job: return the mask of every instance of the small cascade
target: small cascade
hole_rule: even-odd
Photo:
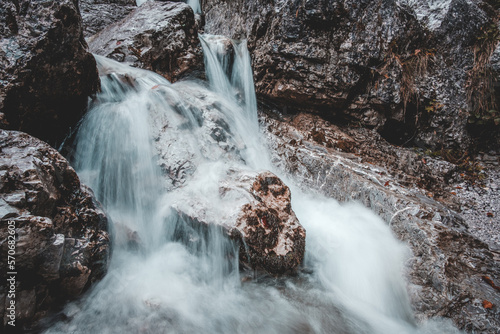
[[[201,7],[200,0],[187,0],[187,4],[192,8],[194,13],[197,14],[201,14],[202,12]]]
[[[232,70],[231,83],[242,95],[242,105],[244,105],[249,123],[257,125],[257,102],[253,77],[253,73],[251,63],[251,59],[246,40],[237,41],[232,39],[232,43],[234,50],[235,57]],[[255,133],[259,132],[254,130]]]
[[[286,333],[337,333],[341,334],[380,333],[459,333],[453,327],[441,322],[429,322],[418,327],[413,317],[402,274],[407,249],[393,237],[388,226],[372,212],[357,204],[342,205],[331,199],[304,193],[294,179],[272,166],[266,149],[260,140],[250,58],[245,41],[233,41],[217,36],[204,35],[199,37],[203,46],[209,86],[194,82],[171,83],[152,72],[136,69],[96,56],[103,90],[91,104],[77,135],[74,162],[78,173],[84,182],[92,187],[112,219],[115,238],[122,226],[138,235],[137,246],[133,250],[125,243],[115,242],[109,273],[85,297],[68,305],[63,312],[65,320],[56,321],[46,333]],[[307,231],[305,264],[295,276],[278,278],[260,275],[241,277],[239,265],[239,247],[217,222],[231,216],[240,204],[238,197],[221,199],[221,182],[231,170],[252,171],[270,169],[291,188],[293,210]],[[212,224],[202,224],[201,220],[216,222]]]

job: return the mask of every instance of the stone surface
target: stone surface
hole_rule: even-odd
[[[471,87],[479,85],[470,81],[474,69],[489,68],[488,60],[481,65],[477,53],[492,54],[496,40],[483,44],[485,31],[491,30],[493,35],[497,13],[486,1],[471,1],[383,0],[379,1],[347,0],[338,1],[310,0],[300,2],[288,0],[282,1],[253,0],[248,1],[209,0],[204,3],[207,24],[205,29],[209,33],[248,38],[253,57],[256,88],[259,95],[289,109],[300,109],[323,114],[328,119],[346,121],[377,129],[389,140],[397,145],[410,144],[426,145],[433,148],[468,148],[474,136],[467,130],[467,117],[474,111],[467,97]],[[496,72],[490,77],[495,81],[498,76]],[[493,136],[498,130],[488,129]]]
[[[164,2],[156,2],[152,1],[145,3],[133,11],[122,20],[106,28],[88,40],[91,51],[96,54],[105,56],[121,62],[125,62],[140,68],[151,70],[162,75],[172,82],[187,74],[200,68],[203,64],[199,42],[197,38],[197,27],[192,9],[184,3]]]
[[[83,22],[84,32],[84,36],[87,38],[99,32],[108,26],[122,19],[137,7],[135,0],[80,0],[80,8]]]
[[[81,184],[76,173],[59,153],[48,145],[26,134],[20,132],[0,130],[0,240],[7,240],[8,233],[8,222],[14,222],[16,246],[15,261],[16,281],[16,301],[18,308],[16,328],[29,328],[38,320],[59,306],[65,301],[77,297],[93,283],[103,277],[106,272],[109,253],[109,240],[107,230],[107,217],[95,199],[90,189]],[[5,291],[7,267],[6,261],[0,261],[1,290]],[[5,326],[5,302],[0,307],[0,316]],[[1,242],[2,254],[7,254],[8,246],[7,242]]]
[[[0,113],[4,113],[3,120],[9,124],[3,127],[24,131],[55,145],[60,143],[80,118],[86,109],[88,96],[97,91],[99,83],[95,60],[87,50],[87,46],[83,38],[81,20],[77,0],[50,1],[46,0],[36,1],[19,1],[7,0],[0,3],[0,88]]]
[[[270,172],[253,172],[236,169],[230,169],[226,177],[219,182],[220,207],[227,208],[222,211],[213,208],[202,199],[198,199],[192,194],[186,195],[181,192],[178,196],[179,200],[173,204],[173,208],[182,216],[193,224],[202,224],[210,226],[221,226],[231,238],[239,242],[239,261],[250,268],[263,270],[273,275],[279,275],[294,271],[304,258],[306,231],[300,224],[291,207],[291,196],[289,188],[275,175]]]
[[[453,164],[427,156],[423,157],[411,150],[393,147],[372,130],[360,129],[342,129],[309,114],[302,114],[293,118],[285,117],[282,121],[272,113],[272,117],[263,115],[261,119],[272,155],[273,163],[288,174],[293,176],[306,191],[317,192],[341,201],[355,200],[364,204],[387,222],[398,238],[408,244],[413,254],[407,265],[410,296],[418,318],[423,319],[435,316],[450,317],[457,326],[469,332],[495,333],[500,325],[498,308],[486,309],[481,303],[486,300],[496,305],[500,302],[500,293],[488,282],[489,278],[496,286],[500,281],[499,248],[489,247],[490,239],[473,232],[467,221],[449,207],[454,205],[459,208],[460,200],[437,194],[451,191],[448,175],[461,174]],[[426,175],[433,175],[434,179],[426,185]],[[498,223],[498,218],[492,221]]]

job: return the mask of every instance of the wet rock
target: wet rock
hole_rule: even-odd
[[[95,60],[87,50],[87,46],[83,38],[81,19],[77,0],[49,1],[15,1],[7,0],[1,2],[0,7],[0,81],[0,114],[3,114],[4,127],[24,131],[55,145],[61,142],[67,134],[70,128],[74,126],[86,109],[88,96],[97,91],[99,83]]]
[[[294,271],[303,260],[305,248],[305,230],[300,224],[291,207],[291,196],[289,188],[275,175],[267,171],[258,173],[231,168],[226,177],[219,182],[219,195],[224,207],[230,209],[223,212],[217,212],[212,208],[203,205],[203,201],[192,197],[188,198],[183,197],[173,205],[174,209],[192,222],[212,226],[221,226],[231,238],[240,243],[239,258],[240,264],[244,264],[253,269],[261,269],[273,275],[279,275]]]
[[[84,36],[87,38],[99,32],[108,26],[122,19],[137,7],[135,0],[80,0],[80,8],[83,22],[84,32]]]
[[[425,178],[421,174],[435,174],[433,183],[439,184],[442,189],[447,189],[446,175],[454,170],[449,162],[434,161],[428,156],[425,161],[413,151],[401,148],[396,148],[364,129],[343,130],[311,115],[303,114],[292,119],[286,118],[282,120],[263,115],[261,119],[272,154],[273,163],[285,172],[293,176],[304,189],[317,192],[340,201],[359,201],[385,220],[398,238],[408,244],[413,254],[408,264],[409,293],[418,319],[440,316],[449,317],[461,328],[471,332],[495,333],[500,325],[497,309],[485,309],[480,303],[485,299],[496,305],[500,299],[500,295],[482,276],[487,276],[497,285],[500,280],[499,251],[487,245],[490,239],[482,240],[482,236],[471,231],[467,220],[450,208],[448,200],[436,201],[432,192],[417,182]],[[315,127],[323,132],[323,136],[311,136]],[[428,169],[427,164],[432,164],[439,169]],[[338,144],[348,142],[356,145]],[[372,154],[379,159],[370,158]],[[315,139],[321,137],[320,143]]]
[[[7,261],[2,261],[0,265],[2,283],[6,281],[6,272],[17,271],[16,300],[18,310],[16,328],[31,328],[35,322],[62,304],[66,300],[77,297],[94,282],[103,277],[106,271],[109,254],[109,242],[107,230],[107,218],[100,206],[96,201],[90,189],[81,184],[76,173],[58,152],[39,140],[20,132],[0,130],[0,219],[0,239],[7,240],[9,222],[13,222],[15,226],[16,249],[14,270],[7,270]],[[0,315],[4,320],[6,303],[1,303],[0,308]],[[7,242],[1,244],[2,254],[7,254]]]
[[[175,84],[177,93],[173,94],[169,87],[159,86],[153,91],[172,103],[171,107],[175,112],[164,113],[160,110],[151,110],[152,118],[163,120],[155,124],[153,128],[153,136],[159,164],[165,176],[167,189],[171,190],[183,186],[193,175],[199,165],[206,161],[217,161],[221,159],[238,162],[244,162],[241,153],[245,148],[239,135],[231,131],[228,122],[232,121],[227,116],[234,112],[233,105],[222,105],[219,100],[219,96],[202,86],[195,84],[180,82]]]
[[[486,1],[473,2],[464,0],[444,1],[411,1],[399,0],[366,1],[356,0],[330,1],[319,0],[270,2],[258,0],[246,1],[208,0],[203,4],[207,19],[206,32],[231,36],[247,36],[252,51],[256,89],[261,97],[293,110],[300,109],[322,114],[328,119],[346,121],[377,129],[396,145],[410,145],[418,142],[433,148],[468,148],[473,139],[467,128],[467,117],[475,111],[467,94],[471,87],[472,69],[480,52],[493,53],[495,41],[487,45],[481,43],[489,26],[495,22],[497,14]],[[488,68],[488,61],[475,69]],[[487,131],[494,135],[493,128]],[[490,77],[495,80],[498,73]]]
[[[151,70],[162,75],[172,82],[177,80],[188,73],[203,67],[203,62],[197,36],[197,28],[192,8],[183,3],[165,2],[156,2],[152,1],[145,3],[133,11],[122,20],[106,28],[89,39],[90,50],[96,54],[105,56],[121,62],[126,62],[133,66]]]

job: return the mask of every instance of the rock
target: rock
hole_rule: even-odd
[[[0,5],[0,74],[0,114],[4,113],[3,121],[9,124],[3,127],[24,131],[55,145],[60,144],[70,130],[78,121],[86,109],[88,97],[99,89],[99,83],[95,60],[91,54],[86,50],[87,46],[83,38],[81,20],[77,0],[49,1],[21,1],[5,0]]]
[[[137,7],[135,0],[80,0],[80,8],[83,22],[84,32],[84,36],[87,38],[99,32],[108,26],[122,19]]]
[[[289,188],[275,175],[267,171],[258,173],[231,168],[226,177],[219,182],[219,195],[224,207],[229,209],[223,212],[217,212],[201,199],[197,199],[192,194],[179,196],[173,207],[183,219],[191,224],[201,224],[209,226],[221,226],[231,238],[239,242],[239,258],[240,264],[244,264],[253,269],[261,269],[273,275],[279,275],[294,271],[304,258],[306,232],[299,222],[291,208],[291,196]]]
[[[109,239],[107,229],[107,217],[89,189],[81,183],[76,173],[66,160],[55,150],[41,141],[21,132],[0,130],[0,222],[0,240],[6,240],[9,232],[7,223],[15,225],[16,247],[14,270],[7,270],[7,261],[2,261],[0,265],[2,283],[6,281],[6,272],[17,271],[16,300],[20,312],[17,317],[16,328],[32,328],[36,321],[43,317],[69,299],[77,297],[93,283],[103,277],[106,272],[109,253]],[[4,302],[0,306],[0,316],[5,319],[6,312]],[[1,246],[3,254],[7,254],[8,245],[5,241]]]
[[[353,0],[331,1],[320,0],[294,1],[250,1],[206,0],[203,5],[207,20],[205,30],[209,33],[248,38],[253,57],[254,71],[257,92],[261,98],[269,99],[282,107],[318,113],[330,120],[342,120],[376,129],[388,140],[397,145],[409,145],[419,142],[433,148],[468,148],[475,137],[468,131],[467,118],[477,110],[480,95],[470,95],[472,87],[482,85],[484,81],[477,73],[489,68],[488,61],[481,63],[477,62],[479,52],[492,55],[496,39],[485,44],[481,42],[489,28],[493,36],[497,13],[486,1],[473,2],[465,0],[441,1],[413,0],[387,0],[375,1]],[[488,78],[496,82],[498,76],[497,72]],[[489,134],[496,134],[496,130],[487,128]],[[475,78],[481,82],[472,83]],[[482,103],[489,103],[483,98]]]
[[[197,28],[192,8],[183,3],[163,2],[146,2],[120,21],[106,28],[89,39],[90,50],[96,54],[105,56],[121,62],[125,62],[134,66],[150,70],[162,75],[172,82],[177,80],[188,73],[200,68],[203,63],[197,35]]]
[[[482,241],[478,235],[469,231],[468,222],[452,209],[449,198],[443,196],[440,203],[435,200],[429,189],[438,193],[438,189],[447,190],[448,175],[455,173],[452,164],[427,157],[425,162],[412,150],[393,147],[365,129],[343,130],[309,114],[302,114],[292,119],[286,118],[282,120],[263,115],[260,122],[264,124],[268,144],[271,148],[273,162],[284,172],[290,175],[307,191],[314,191],[341,201],[354,200],[360,202],[385,220],[398,238],[408,244],[413,254],[407,265],[410,297],[418,319],[440,316],[451,318],[458,327],[469,332],[495,333],[500,325],[498,311],[486,310],[481,303],[483,299],[497,305],[500,300],[500,294],[482,277],[487,276],[497,285],[500,280],[499,252]],[[425,173],[434,174],[433,189],[417,182],[425,180]],[[322,135],[312,136],[313,131],[322,131]]]

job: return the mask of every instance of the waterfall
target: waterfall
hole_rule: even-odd
[[[194,13],[196,14],[200,14],[202,12],[201,7],[200,0],[187,0],[187,4],[192,8]]]
[[[200,0],[187,0],[186,2],[192,9],[195,14],[201,14],[202,12],[201,7]],[[150,0],[136,0],[136,5],[139,6],[148,1],[152,1]]]
[[[245,41],[232,41],[214,36],[200,36],[204,51],[209,87],[195,82],[170,83],[154,73],[136,69],[96,56],[103,90],[91,104],[76,137],[74,164],[81,179],[92,187],[112,219],[114,240],[113,255],[108,274],[82,299],[69,304],[63,312],[65,320],[55,321],[46,333],[249,333],[456,333],[454,328],[442,322],[430,322],[417,326],[413,318],[402,274],[407,250],[392,234],[388,226],[372,212],[358,204],[340,204],[334,200],[302,193],[295,180],[273,167],[260,137],[250,58]],[[218,183],[231,168],[254,170],[270,169],[289,185],[292,191],[292,206],[307,233],[305,267],[292,277],[276,278],[260,275],[248,280],[241,278],[238,266],[238,247],[217,225],[207,226],[198,223],[190,214],[177,209],[184,203],[193,210],[202,210],[215,221],[229,213],[235,203],[220,200]],[[133,232],[137,234],[137,246],[132,248],[125,238]],[[234,58],[227,53],[233,48]]]

